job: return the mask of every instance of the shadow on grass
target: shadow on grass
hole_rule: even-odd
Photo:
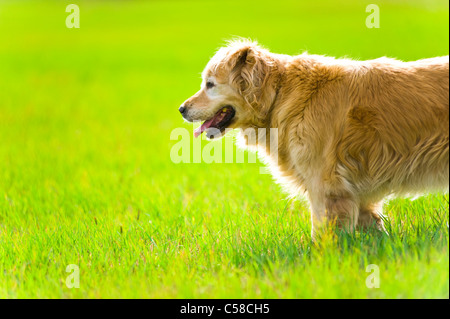
[[[390,207],[390,218],[383,219],[388,234],[380,231],[375,227],[362,231],[346,232],[329,227],[317,240],[312,240],[309,230],[305,227],[288,234],[271,234],[264,236],[257,230],[247,231],[246,236],[231,243],[233,249],[225,253],[236,267],[244,267],[250,265],[259,273],[269,272],[273,264],[300,267],[312,262],[318,262],[326,260],[325,256],[332,255],[331,259],[340,259],[352,255],[363,263],[367,260],[386,260],[395,261],[413,255],[421,256],[431,249],[443,249],[448,246],[449,235],[448,196],[438,200],[438,205],[434,205],[434,208],[408,206],[402,201]]]

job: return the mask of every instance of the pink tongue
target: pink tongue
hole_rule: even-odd
[[[218,123],[221,121],[222,121],[226,114],[224,113],[219,113],[209,120],[205,121],[201,126],[194,130],[194,137],[196,137],[197,138],[199,136],[206,130],[213,125]]]
[[[194,130],[194,135],[196,138],[201,135],[204,131],[210,127],[214,120],[214,117],[209,120],[205,121],[201,126]]]

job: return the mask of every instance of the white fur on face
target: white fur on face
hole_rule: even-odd
[[[221,94],[222,88],[223,90],[223,85],[218,83],[216,79],[212,76],[205,79],[202,84],[202,89],[205,90],[205,91],[207,95],[210,99],[219,99],[224,97]],[[214,86],[210,88],[207,87],[207,83],[210,82],[214,84]]]
[[[184,103],[188,104],[186,113],[184,115],[185,120],[189,122],[194,121],[204,121],[211,118],[222,108],[228,105],[232,105],[239,114],[239,110],[237,108],[239,97],[238,93],[227,83],[222,79],[220,83],[214,75],[204,75],[201,83],[200,90],[193,96]],[[208,81],[214,84],[211,88],[207,86]]]
[[[227,97],[226,93],[224,94],[227,85],[218,83],[215,77],[211,76],[204,79],[201,84],[201,88],[192,98],[188,100],[190,105],[188,106],[187,113],[184,118],[189,121],[203,121],[208,119],[214,116],[218,112],[221,107],[225,106],[223,101],[226,101]],[[215,85],[211,87],[207,87],[208,81]]]
[[[212,109],[215,113],[222,107],[226,105],[231,103],[230,99],[233,95],[233,91],[229,85],[227,84],[218,83],[215,77],[211,76],[204,80],[201,87],[205,92],[209,100],[209,106],[205,107],[208,109]],[[214,86],[209,88],[205,85],[209,82],[214,83]]]

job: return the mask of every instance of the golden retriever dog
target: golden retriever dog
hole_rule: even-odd
[[[294,196],[305,192],[310,203],[313,237],[321,224],[336,223],[342,230],[366,229],[372,226],[384,231],[382,208],[383,199],[389,196],[408,196],[440,190],[448,191],[449,177],[449,56],[406,62],[388,58],[360,61],[305,54],[293,56],[272,53],[252,41],[236,40],[219,49],[203,71],[201,89],[183,103],[179,110],[186,121],[205,121],[194,133],[195,137],[205,132],[210,139],[219,137],[227,132],[226,128],[254,129],[257,138],[250,139],[248,134],[240,134],[239,139],[262,154],[276,179]],[[268,145],[276,138],[277,150],[271,150]],[[277,128],[277,136],[273,134],[270,128]]]

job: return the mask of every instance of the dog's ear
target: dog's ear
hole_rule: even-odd
[[[230,56],[229,60],[231,67],[230,80],[233,86],[237,87],[241,95],[252,108],[259,113],[260,116],[265,117],[271,107],[275,94],[274,81],[273,77],[274,73],[274,61],[267,51],[254,44],[248,44],[239,48]]]
[[[237,48],[235,52],[232,52],[229,61],[231,68],[230,81],[237,86],[241,94],[245,96],[243,93],[247,92],[255,87],[260,87],[268,69],[263,57],[262,58],[260,50],[256,45],[248,44]]]

